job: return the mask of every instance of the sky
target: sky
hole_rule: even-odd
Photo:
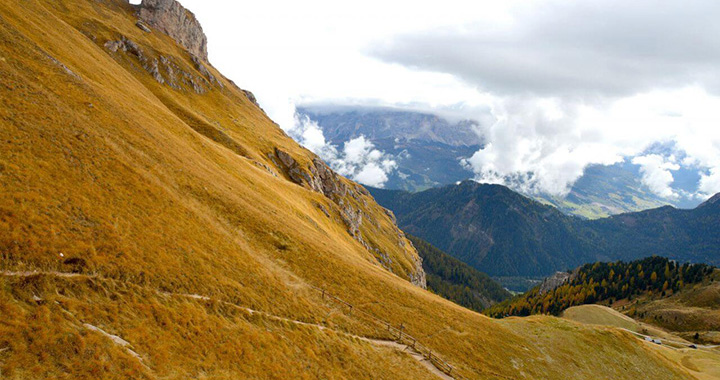
[[[480,136],[488,143],[475,154],[457,163],[470,169],[478,181],[505,184],[524,190],[565,195],[587,166],[597,164],[609,165],[625,161],[639,165],[643,182],[657,194],[669,199],[688,198],[704,199],[720,190],[720,43],[719,2],[710,0],[656,1],[585,0],[580,2],[555,0],[519,1],[384,1],[343,2],[319,0],[289,1],[268,0],[252,2],[185,0],[180,2],[197,15],[209,39],[209,61],[238,85],[253,92],[269,116],[294,137],[333,165],[340,173],[368,185],[381,186],[396,166],[393,158],[376,149],[370,141],[360,137],[341,146],[330,146],[315,123],[295,116],[295,106],[321,104],[391,107],[424,111],[455,119],[478,120]],[[678,170],[696,170],[701,178],[690,192],[673,186]]]

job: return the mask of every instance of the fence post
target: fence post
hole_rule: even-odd
[[[401,322],[399,330],[399,336],[398,341],[401,341],[402,340],[402,336],[404,328],[404,326]]]
[[[353,306],[351,305],[349,305],[349,310],[348,315],[352,314]]]
[[[324,300],[325,296],[325,291],[326,293],[325,289],[322,289],[322,297]]]

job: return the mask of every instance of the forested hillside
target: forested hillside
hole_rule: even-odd
[[[492,305],[509,298],[511,294],[487,275],[456,259],[419,238],[409,235],[408,237],[412,242],[423,260],[423,268],[426,274],[427,282],[427,288],[435,293],[472,310],[480,311]]]
[[[545,276],[596,261],[634,260],[653,255],[658,255],[685,262],[720,264],[720,229],[714,227],[720,224],[720,194],[714,197],[692,210],[680,210],[669,206],[633,213],[622,214],[603,219],[587,220],[565,215],[552,206],[545,205],[519,194],[503,186],[467,182],[413,194],[400,191],[369,189],[379,203],[395,212],[400,226],[409,233],[416,235],[479,270],[494,276]]]
[[[552,206],[544,205],[500,185],[483,185],[469,180],[459,184],[412,194],[406,192],[376,189],[369,189],[377,201],[394,212],[402,229],[425,240],[473,267],[492,276],[542,276],[550,274],[559,269],[567,269],[586,262],[596,261],[592,253],[592,246],[582,232],[579,219],[567,216]]]
[[[525,293],[487,309],[484,314],[494,317],[517,316],[525,316],[533,314],[546,314],[559,315],[563,310],[576,305],[607,302],[611,303],[620,299],[628,299],[643,294],[666,296],[672,295],[687,285],[701,282],[713,273],[714,267],[703,264],[682,264],[660,257],[652,257],[630,262],[618,262],[586,264],[572,273],[567,282],[551,290],[543,292],[540,285]]]

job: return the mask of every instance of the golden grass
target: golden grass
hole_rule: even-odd
[[[657,327],[637,321],[609,307],[592,304],[568,308],[563,312],[561,317],[567,319],[586,324],[610,326],[618,327],[646,335],[680,341],[683,340]]]
[[[345,200],[364,210],[363,235],[392,259],[392,273],[382,268],[374,256],[348,234],[338,207],[324,196],[292,183],[268,156],[277,146],[306,166],[314,156],[296,144],[227,81],[203,95],[158,84],[132,57],[107,53],[103,43],[122,35],[142,45],[148,54],[172,56],[188,70],[195,70],[186,53],[166,36],[137,29],[130,5],[120,0],[30,0],[22,2],[0,0],[0,270],[36,270],[100,274],[97,278],[57,278],[46,276],[0,279],[0,372],[8,379],[61,378],[328,378],[433,378],[424,368],[405,355],[329,332],[248,316],[218,301],[225,301],[297,320],[326,324],[340,330],[366,336],[380,335],[358,318],[333,309],[309,285],[324,287],[361,308],[406,329],[469,378],[510,378],[637,379],[649,374],[662,379],[688,378],[688,371],[645,347],[629,336],[546,317],[493,321],[413,286],[406,280],[415,251],[399,246],[397,232],[381,208],[369,196]],[[147,367],[102,335],[81,327],[86,322],[129,341]],[[161,296],[162,292],[201,294],[217,301],[207,302]],[[233,141],[228,145],[209,138],[202,128],[215,128]],[[273,168],[281,177],[276,177],[260,166],[258,162]],[[331,212],[329,218],[317,207],[319,203]]]

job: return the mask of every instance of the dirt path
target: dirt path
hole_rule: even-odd
[[[669,348],[675,348],[667,344],[670,343],[684,347],[689,347],[692,345],[699,349],[709,349],[711,350],[720,347],[720,345],[703,345],[695,344],[684,342],[675,341],[663,338],[654,337],[636,332],[625,328],[617,327],[619,329],[630,333],[638,337],[645,339],[645,340],[650,339],[654,339],[665,343]]]
[[[322,331],[328,330],[340,335],[366,342],[379,347],[383,347],[392,348],[405,353],[417,361],[424,367],[439,378],[445,380],[455,380],[455,378],[446,374],[439,369],[429,360],[410,346],[392,340],[388,340],[369,338],[356,335],[317,324],[292,319],[253,309],[239,305],[224,301],[218,301],[224,304],[244,311],[252,315],[258,315],[271,320],[289,323],[318,329]],[[64,278],[97,278],[97,275],[91,275],[50,271],[26,271],[22,272],[0,271],[0,275],[11,277],[29,277],[37,275],[43,275],[54,276]],[[110,334],[99,328],[84,322],[83,326],[88,329],[99,333],[105,336],[124,348],[147,368],[140,355],[131,349],[131,344],[118,336]],[[203,301],[208,301],[213,300],[209,297],[197,294],[192,294],[165,292],[155,291],[159,294],[165,296],[180,297]]]
[[[372,339],[361,337],[357,337],[357,338],[378,346],[389,347],[407,353],[432,373],[444,380],[455,380],[455,378],[439,370],[431,361],[427,359],[420,353],[415,350],[410,346],[396,342],[396,341]]]
[[[94,278],[99,277],[94,274],[93,275],[73,273],[60,272],[50,271],[23,271],[19,272],[9,271],[0,271],[0,275],[11,277],[29,277],[39,275],[47,275],[65,278]]]
[[[290,319],[260,311],[241,306],[227,302],[221,301],[222,303],[245,311],[251,314],[260,315],[269,319],[305,326],[316,328],[322,331],[327,330],[332,331],[337,334],[367,342],[376,346],[393,348],[409,355],[436,376],[444,380],[455,380],[455,378],[446,374],[438,369],[431,361],[427,359],[420,353],[415,350],[410,346],[391,340],[376,339],[364,337],[338,330],[332,329],[322,325],[306,322]],[[162,293],[167,295],[184,297],[201,300],[210,300],[209,297],[194,294]]]

